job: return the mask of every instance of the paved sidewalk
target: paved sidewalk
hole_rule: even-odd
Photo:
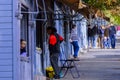
[[[81,77],[78,79],[73,79],[70,73],[69,72],[67,76],[66,74],[66,77],[59,80],[120,80],[120,49],[91,49],[89,52],[81,55],[80,54],[81,58],[80,56],[81,61],[77,63],[78,65],[77,64]],[[75,71],[74,73],[76,73]]]

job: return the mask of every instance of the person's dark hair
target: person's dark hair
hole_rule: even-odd
[[[54,26],[52,30],[54,31],[52,32],[57,32],[57,30]]]
[[[75,28],[77,26],[74,24],[73,23],[72,28]]]
[[[48,25],[47,30],[52,30],[52,28],[53,27],[49,26]]]
[[[47,30],[51,30],[53,32],[51,33],[57,32],[57,29],[54,27],[49,26],[48,28],[47,26]]]
[[[90,27],[90,24],[86,25],[89,27]]]
[[[21,43],[26,40],[22,39],[21,38],[20,43]]]

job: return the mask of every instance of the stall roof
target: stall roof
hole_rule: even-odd
[[[92,12],[93,15],[97,13],[96,12],[99,10],[97,9],[92,7],[84,3],[81,4],[86,5],[88,6],[80,8],[79,9],[80,1],[82,0],[55,0],[57,1],[68,6],[69,7],[73,10],[77,12],[78,12],[83,15],[87,18],[89,18],[89,14],[91,14]],[[41,4],[42,0],[38,0],[39,8],[42,9],[43,9],[43,5],[42,2]],[[49,8],[47,7],[51,8],[49,6],[51,6],[51,4],[52,3],[48,2],[44,4],[47,5],[46,8]],[[104,16],[101,16],[105,18],[103,19],[107,19],[105,20],[109,21],[109,18]],[[99,13],[99,18],[101,14],[102,13]],[[44,1],[46,2],[47,0]],[[50,9],[47,9],[47,11],[48,10]],[[53,13],[54,13],[54,12],[53,11]]]
[[[75,10],[75,11],[80,13],[86,17],[89,18],[89,15],[91,11],[90,10],[88,6],[86,6],[86,4],[79,2],[82,0],[56,0],[68,6],[72,9]],[[80,8],[80,5],[82,5],[84,6]]]
[[[104,13],[98,12],[99,10],[98,9],[88,5],[89,4],[82,3],[84,7],[80,8],[79,9],[80,1],[82,0],[57,0],[57,1],[62,3],[68,6],[72,9],[76,11],[77,12],[78,12],[83,15],[87,18],[89,18],[89,14],[91,14],[95,15],[97,13],[98,16],[101,17],[102,17],[108,21],[109,21],[109,18],[104,15],[102,14]],[[85,4],[86,6],[87,7],[84,6]]]

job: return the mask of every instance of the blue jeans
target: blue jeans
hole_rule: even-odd
[[[110,35],[111,47],[114,48],[115,48],[116,44],[116,40],[115,35]]]
[[[88,47],[90,47],[90,42],[92,46],[93,42],[93,37],[88,37]]]
[[[78,55],[79,48],[78,41],[73,41],[72,43],[74,51],[74,55],[72,56],[77,57]]]
[[[97,48],[97,43],[98,35],[94,35],[93,38],[93,42],[92,46],[93,48]]]
[[[104,48],[110,48],[110,40],[108,36],[106,40],[104,38],[103,43]]]

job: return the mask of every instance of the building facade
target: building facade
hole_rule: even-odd
[[[27,51],[29,58],[30,56],[30,60],[29,62],[31,66],[31,77],[30,75],[31,80],[33,80],[32,78],[34,77],[32,76],[33,70],[33,65],[32,67],[33,62],[32,53],[35,53],[35,37],[34,39],[35,33],[35,26],[33,21],[32,23],[32,18],[33,14],[28,12],[35,12],[34,9],[34,0],[4,0],[0,1],[0,56],[1,54],[0,59],[0,80],[21,80],[20,75],[21,71],[20,70],[20,39],[23,39],[27,41]]]
[[[1,0],[0,3],[0,80],[21,80],[20,74],[25,72],[21,72],[20,69],[21,64],[20,57],[20,39],[22,39],[26,40],[27,44],[26,50],[28,54],[29,60],[29,62],[28,62],[30,66],[28,66],[30,74],[29,77],[30,79],[28,80],[35,80],[35,76],[40,74],[41,75],[45,75],[45,71],[46,67],[50,66],[49,56],[48,43],[48,37],[46,33],[46,29],[48,26],[52,26],[57,28],[59,34],[63,36],[65,40],[61,46],[62,46],[62,52],[66,53],[66,57],[68,57],[70,56],[72,52],[71,48],[72,48],[70,44],[69,39],[71,27],[71,23],[73,23],[73,19],[69,20],[68,16],[64,13],[64,11],[69,13],[71,10],[68,6],[53,0],[8,0]],[[81,27],[79,23],[81,23],[82,22],[77,22],[74,24],[78,25],[78,29],[81,30],[86,28],[84,20],[82,25],[85,26],[85,27]],[[36,47],[43,49],[41,54],[37,54]],[[86,35],[86,32],[81,32],[85,35]],[[82,33],[79,33],[79,37],[81,34]],[[86,44],[85,42],[84,46]]]
[[[19,29],[17,29],[17,25],[16,27],[18,21],[16,17],[15,18],[15,13],[17,9],[16,0],[3,0],[1,1],[0,2],[0,56],[1,54],[0,59],[0,80],[17,80],[19,73],[18,75],[19,69],[18,70],[19,50],[19,41],[20,41],[18,37],[16,37],[19,32]]]

